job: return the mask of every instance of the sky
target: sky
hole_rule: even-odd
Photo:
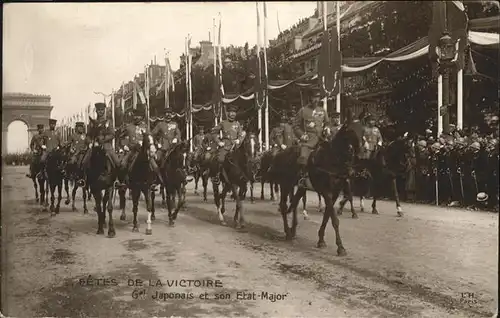
[[[256,2],[199,2],[195,3],[22,3],[4,4],[3,17],[3,92],[19,92],[50,95],[53,107],[52,117],[59,120],[79,112],[88,104],[102,101],[103,97],[93,92],[111,93],[112,89],[118,89],[122,82],[133,79],[134,75],[143,71],[145,66],[156,56],[158,64],[164,65],[164,50],[170,51],[171,64],[175,71],[179,66],[179,57],[184,51],[184,40],[189,32],[192,37],[192,46],[198,45],[200,40],[207,40],[213,28],[213,18],[217,19],[220,11],[222,22],[221,42],[223,46],[242,46],[247,41],[251,47],[257,43]],[[313,14],[317,2],[268,2],[267,7],[267,39],[274,39],[278,34],[278,16],[280,29],[284,31],[300,20]]]

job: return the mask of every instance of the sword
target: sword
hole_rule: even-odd
[[[463,176],[461,170],[460,166],[459,168],[458,166],[457,172],[459,175],[460,179],[461,195],[462,201],[462,205],[466,204],[465,203],[464,193],[463,182]]]

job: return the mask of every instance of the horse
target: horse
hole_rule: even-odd
[[[203,201],[206,202],[207,200],[207,190],[209,175],[209,171],[210,165],[213,155],[212,146],[207,146],[201,153],[198,161],[193,162],[195,166],[194,177],[195,182],[195,186],[194,193],[198,195],[198,183],[201,178],[203,190]]]
[[[32,180],[35,191],[35,201],[40,203],[44,210],[47,202],[48,186],[46,187],[47,183],[42,169],[41,161],[41,157],[43,149],[39,148],[41,149],[36,149],[33,153],[32,160],[30,164],[30,174],[25,175]],[[40,189],[40,195],[39,197],[38,186]]]
[[[83,179],[84,173],[81,164],[84,154],[83,152],[77,155],[78,162],[73,164],[69,162],[70,158],[75,154],[75,150],[69,144],[66,150],[66,154],[67,162],[65,166],[65,173],[64,184],[66,192],[68,195],[69,181],[71,181],[73,185],[71,196],[71,201],[69,197],[68,197],[65,203],[66,204],[72,203],[72,212],[78,211],[75,205],[76,192],[80,186],[82,189],[82,196],[83,200],[84,214],[88,214],[87,201],[91,197],[88,197],[89,189],[87,184],[79,184],[77,180]]]
[[[327,247],[324,238],[326,225],[330,219],[336,233],[337,255],[342,256],[347,255],[342,243],[339,231],[339,219],[335,210],[334,205],[340,192],[344,188],[355,158],[361,149],[362,132],[353,125],[351,112],[348,111],[347,119],[333,138],[329,141],[325,140],[320,141],[317,147],[310,155],[307,164],[307,168],[312,188],[324,198],[325,210],[320,228],[318,232],[318,238],[317,248]],[[275,177],[280,184],[281,195],[280,202],[280,211],[282,215],[286,241],[295,238],[297,223],[297,206],[300,199],[307,191],[305,187],[299,187],[293,197],[289,207],[287,205],[287,197],[293,190],[298,181],[298,167],[297,160],[299,147],[295,146],[287,149],[278,155],[277,173]],[[293,211],[292,227],[288,226],[287,215]]]
[[[406,175],[410,166],[410,160],[415,157],[414,142],[408,136],[408,131],[402,136],[398,137],[376,151],[371,159],[357,165],[361,175],[362,189],[360,196],[360,202],[361,212],[364,212],[364,197],[371,188],[373,197],[372,206],[372,214],[379,214],[376,205],[377,200],[381,195],[380,190],[384,188],[385,177],[390,178],[393,193],[396,203],[397,216],[401,217],[404,215],[401,207],[398,183],[397,181]],[[341,211],[346,201],[350,200],[352,209],[352,193],[349,182],[347,189],[348,196],[339,203],[339,211]]]
[[[269,150],[262,153],[260,160],[260,165],[259,172],[257,175],[258,179],[260,179],[261,187],[261,194],[260,199],[265,200],[264,190],[265,188],[265,182],[269,183],[270,187],[270,197],[271,201],[275,201],[275,192],[279,192],[279,185],[273,181],[269,174],[269,170],[272,164],[273,158],[273,150]]]
[[[240,145],[234,144],[228,153],[222,166],[222,171],[217,171],[217,169],[210,169],[210,175],[212,183],[214,198],[218,216],[221,225],[227,225],[224,219],[225,207],[225,200],[226,194],[231,190],[234,195],[235,193],[236,208],[234,216],[235,226],[238,230],[244,227],[244,222],[242,202],[244,200],[247,189],[247,185],[251,178],[249,171],[250,160],[252,153],[252,147],[250,134],[246,134],[243,139]],[[222,191],[219,193],[219,183],[222,183]],[[223,178],[218,178],[220,174]],[[213,164],[216,164],[215,159]]]
[[[50,191],[50,211],[52,216],[58,214],[60,210],[60,205],[62,198],[62,191],[64,175],[63,168],[64,170],[64,148],[57,147],[50,152],[47,157],[46,164],[46,169],[48,180],[48,184]],[[58,193],[57,203],[54,207],[55,199],[54,193],[57,187]]]
[[[112,216],[113,208],[112,201],[114,184],[117,176],[116,169],[119,167],[113,167],[113,164],[106,154],[105,150],[101,144],[96,143],[94,138],[92,142],[93,146],[91,149],[89,169],[86,171],[88,187],[89,187],[95,202],[95,209],[98,216],[98,227],[97,234],[104,234],[104,229],[106,216],[105,211],[106,209],[109,215],[108,226],[108,237],[113,238],[116,234]]]
[[[254,196],[254,184],[256,180],[256,176],[257,176],[260,169],[260,155],[258,152],[259,147],[258,136],[259,132],[249,132],[250,152],[249,166],[251,174],[249,182],[250,188],[250,197],[251,203],[255,203]],[[234,197],[234,192],[233,195]]]
[[[173,145],[171,150],[166,154],[161,164],[160,169],[164,183],[163,185],[166,192],[166,203],[168,211],[169,223],[170,226],[174,226],[179,211],[185,203],[185,196],[186,174],[184,170],[184,155],[189,149],[189,141],[182,141],[177,144]],[[177,195],[177,204],[174,210],[175,201]],[[154,200],[154,193],[153,195],[153,202]]]
[[[141,193],[144,195],[148,217],[147,222],[146,235],[152,235],[151,221],[155,219],[153,204],[154,199],[151,187],[157,176],[156,175],[150,165],[150,147],[154,144],[153,141],[152,136],[147,133],[142,133],[142,144],[138,145],[139,149],[135,154],[136,159],[130,158],[134,161],[128,171],[129,183],[128,187],[130,188],[132,197],[132,209],[134,217],[132,232],[139,232],[139,226],[137,220],[138,206]],[[123,205],[121,220],[125,220],[125,208]],[[122,192],[124,197],[125,192]]]

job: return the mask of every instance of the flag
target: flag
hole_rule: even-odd
[[[172,88],[172,92],[175,92],[175,83],[173,73],[170,62],[168,57],[167,56],[166,62],[166,66],[167,78],[166,76],[167,81],[167,85],[168,89]]]
[[[337,44],[338,40],[338,36],[336,28],[332,28],[329,30],[323,31],[323,37],[319,60],[318,74],[319,86],[325,95],[330,96],[337,94],[339,91],[339,87],[338,83],[341,72],[341,55]]]
[[[143,91],[135,81],[134,82],[134,93],[137,94],[138,94],[142,104],[146,104],[146,99]],[[137,97],[136,98],[137,100]]]
[[[220,90],[221,97],[223,97],[225,94],[222,77],[222,70],[221,43],[221,17],[219,14],[219,21],[218,40],[218,68],[219,72],[218,76],[219,80]]]
[[[124,84],[122,81],[121,94],[121,106],[122,116],[125,112],[125,97]]]
[[[448,31],[452,39],[453,43],[456,43],[458,49],[458,53],[455,59],[460,70],[464,67],[465,55],[465,50],[467,46],[468,18],[461,1],[454,1],[450,2],[446,1],[433,1],[433,14],[428,36],[429,42],[429,57],[433,63],[438,60],[437,59],[436,47],[439,45],[439,41],[445,30]]]
[[[135,80],[134,78],[133,85],[133,108],[134,110],[137,109],[137,96],[138,92],[137,89],[137,85],[135,81]]]

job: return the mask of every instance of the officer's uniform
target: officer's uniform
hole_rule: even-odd
[[[382,145],[383,141],[381,133],[378,127],[375,126],[371,127],[370,126],[364,128],[363,134],[363,138],[367,145],[364,152],[362,152],[360,158],[366,160],[372,158],[378,148]],[[368,122],[372,119],[372,115],[366,115],[366,122]]]
[[[337,120],[340,119],[340,113],[339,113],[335,111],[331,114],[331,117],[330,124],[327,126],[329,131],[328,132],[327,137],[330,139],[332,139],[336,134],[339,130],[341,126],[339,125]]]
[[[309,156],[320,140],[320,138],[323,134],[324,128],[330,124],[330,121],[325,111],[322,106],[311,104],[300,109],[296,116],[293,127],[295,135],[299,140],[300,151],[298,161],[299,166],[301,166],[301,173],[305,176],[306,174],[304,169],[307,163]],[[319,98],[319,92],[314,96]],[[304,136],[308,136],[304,141]]]
[[[112,142],[115,136],[115,134],[108,120],[103,116],[94,120],[90,122],[89,129],[89,135],[88,135],[90,143],[89,148],[86,153],[83,160],[83,165],[85,169],[89,169],[91,154],[92,153],[90,148],[93,146],[101,145],[107,156],[111,160],[114,169],[120,169],[120,163],[119,159],[117,155],[113,149]],[[107,106],[103,103],[96,103],[95,106],[96,110],[102,110]]]
[[[205,148],[206,142],[205,140],[206,138],[203,127],[198,134],[193,137],[193,141],[194,159],[197,162],[201,154]]]
[[[145,123],[141,121],[129,124],[125,127],[124,132],[124,136],[128,137],[130,152],[125,155],[123,159],[123,166],[125,170],[124,172],[128,173],[133,165],[136,159],[141,146],[142,145],[143,133],[147,133],[147,127]],[[155,161],[153,156],[150,156],[149,162],[154,171],[158,176],[162,180],[160,172],[158,166]],[[141,111],[136,110],[135,116],[139,117],[143,115],[139,112]],[[153,143],[151,146],[153,153],[156,149]]]
[[[38,124],[37,127],[39,133],[33,136],[30,142],[30,149],[32,154],[33,160],[32,164],[30,166],[30,174],[26,175],[31,179],[34,173],[35,166],[40,162],[43,149],[43,147],[47,147],[45,145],[45,132],[43,131],[44,127],[44,125],[42,124]]]
[[[72,155],[69,162],[71,166],[79,167],[85,153],[88,149],[88,144],[89,146],[90,141],[84,132],[80,133],[77,131],[69,137],[67,144],[70,144]],[[79,127],[84,127],[84,122],[77,122],[75,125],[75,131]]]
[[[177,123],[171,119],[173,113],[171,109],[167,109],[165,113],[165,121],[161,121],[156,125],[151,134],[158,142],[158,147],[159,149],[157,153],[158,161],[162,162],[164,158],[169,151],[173,144],[177,144],[181,139],[181,133]]]
[[[224,162],[225,158],[227,154],[232,148],[236,144],[240,144],[243,140],[245,136],[245,133],[242,126],[238,121],[226,119],[214,127],[213,131],[215,140],[219,147],[217,155],[217,162],[220,168]],[[234,111],[235,112],[237,111],[237,107],[231,104],[228,108],[228,112]],[[220,138],[219,133],[222,132],[222,139]]]
[[[52,127],[56,128],[55,127],[57,120],[53,119],[49,119],[50,130],[44,132],[43,137],[45,141],[45,145],[46,147],[45,152],[42,153],[41,159],[41,163],[44,168],[47,160],[49,155],[51,155],[52,151],[58,148],[62,145],[60,137]]]

